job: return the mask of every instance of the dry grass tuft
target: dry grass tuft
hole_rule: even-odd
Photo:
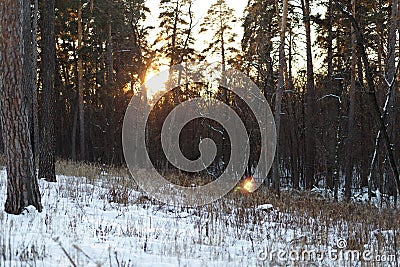
[[[56,165],[56,173],[59,174],[67,176],[84,177],[85,177],[90,180],[93,180],[97,178],[101,174],[102,168],[100,165],[97,165],[92,163],[88,163],[76,162],[69,160],[57,160]]]
[[[186,175],[185,173],[181,172],[177,172],[175,173],[170,173],[165,176],[166,180],[167,180],[174,184],[186,187],[199,186],[201,186],[207,184],[211,182],[216,179],[210,176],[206,177],[202,177],[198,175]]]

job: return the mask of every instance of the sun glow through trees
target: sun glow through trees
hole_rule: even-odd
[[[156,70],[150,69],[148,73],[146,75],[146,82],[145,82],[147,89],[147,98],[152,99],[158,92],[166,90],[165,89],[165,83],[167,82],[168,78],[168,73],[167,68],[163,67],[165,68],[160,68],[160,71]]]

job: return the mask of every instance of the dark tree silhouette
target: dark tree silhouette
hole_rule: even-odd
[[[45,0],[43,3],[43,9],[42,13],[47,15],[42,18],[41,44],[42,52],[41,78],[42,76],[42,98],[41,121],[40,133],[41,133],[40,143],[39,164],[39,178],[44,178],[48,181],[52,182],[56,182],[55,169],[55,159],[54,155],[55,151],[54,128],[54,113],[55,109],[54,96],[55,66],[56,55],[55,50],[55,15],[54,0]]]

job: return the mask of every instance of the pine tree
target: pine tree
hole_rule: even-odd
[[[250,77],[254,71],[257,71],[253,78],[263,92],[267,99],[273,94],[274,82],[273,57],[273,46],[272,39],[277,36],[277,19],[275,15],[275,5],[274,1],[268,0],[251,0],[246,7],[246,12],[242,26],[244,30],[241,47],[244,54],[245,66],[241,67]]]
[[[302,9],[303,13],[303,21],[305,29],[306,35],[306,49],[307,71],[306,99],[305,112],[305,148],[304,171],[305,181],[307,189],[311,189],[314,185],[315,181],[314,176],[315,176],[316,152],[315,129],[315,89],[314,80],[313,59],[312,52],[311,29],[310,2],[310,0],[301,0]]]
[[[42,17],[41,38],[41,54],[42,62],[41,67],[42,89],[41,130],[39,161],[39,178],[44,178],[48,181],[52,182],[56,182],[55,169],[55,148],[54,125],[55,102],[54,99],[54,86],[56,71],[56,55],[55,51],[56,47],[55,42],[55,0],[44,0],[43,5],[42,13],[47,15]]]
[[[23,90],[24,86],[23,72],[24,66],[24,44],[23,27],[24,23],[30,23],[25,20],[23,15],[24,1],[20,0],[5,0],[0,3],[0,28],[9,30],[3,30],[0,40],[0,115],[2,124],[3,136],[5,147],[5,152],[7,159],[7,197],[5,205],[5,210],[7,213],[20,214],[26,206],[33,205],[38,211],[42,211],[41,198],[37,181],[33,167],[33,156],[30,141],[28,118],[28,109]]]
[[[280,20],[279,27],[280,33],[279,56],[279,63],[278,80],[276,94],[274,114],[277,133],[277,145],[276,154],[274,159],[273,170],[273,188],[278,195],[280,194],[280,181],[279,160],[280,128],[281,118],[282,100],[282,96],[285,85],[285,67],[286,63],[285,48],[285,43],[287,26],[288,10],[288,0],[283,0],[282,14]],[[280,16],[277,9],[278,17]]]
[[[236,48],[232,45],[237,37],[237,35],[233,29],[237,19],[234,14],[234,10],[228,6],[225,0],[217,0],[208,10],[204,20],[201,25],[200,33],[205,33],[209,36],[212,36],[212,38],[208,43],[208,47],[202,51],[206,54],[219,55],[220,57],[220,62],[222,66],[222,72],[224,72],[228,63],[230,54],[229,53],[233,54],[234,52],[238,52]]]
[[[162,0],[160,3],[160,13],[159,17],[160,21],[159,27],[160,29],[160,33],[157,37],[155,44],[159,52],[161,52],[163,56],[169,60],[169,67],[182,63],[185,59],[189,60],[195,56],[192,46],[194,41],[192,34],[192,30],[194,26],[193,19],[192,0]]]

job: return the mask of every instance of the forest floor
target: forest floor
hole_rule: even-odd
[[[40,214],[30,206],[20,216],[10,215],[0,211],[0,266],[192,266],[400,266],[400,211],[364,203],[338,203],[322,197],[319,193],[309,194],[294,191],[285,193],[279,199],[266,191],[258,190],[252,194],[232,193],[218,201],[200,208],[188,208],[169,206],[151,200],[138,189],[131,179],[121,173],[77,166],[66,172],[70,167],[58,166],[57,183],[39,182],[44,209]],[[6,193],[6,172],[4,167],[0,167],[0,190]],[[0,203],[5,203],[5,194],[0,194]]]

